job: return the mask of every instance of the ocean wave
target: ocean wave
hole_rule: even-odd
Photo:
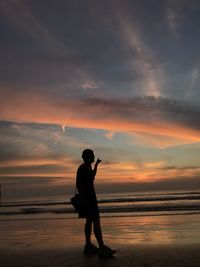
[[[100,199],[99,198],[98,203],[102,204],[111,203],[123,203],[128,202],[126,203],[145,202],[161,201],[192,200],[200,200],[200,192],[185,192],[183,193],[177,193],[161,194],[157,194],[145,196],[133,196],[117,197],[113,197]],[[27,202],[23,201],[19,202],[10,202],[4,203],[0,206],[5,208],[7,207],[14,207],[39,206],[48,206],[67,205],[71,205],[70,199],[66,199],[66,201],[62,200],[58,201],[50,201],[52,200],[44,201],[33,201]]]
[[[132,205],[122,206],[113,206],[115,205],[107,206],[100,206],[99,208],[101,213],[114,213],[118,212],[119,213],[130,212],[134,213],[135,212],[150,212],[155,211],[153,212],[162,211],[184,211],[199,210],[200,212],[200,203],[195,204],[193,204],[195,203],[189,204],[161,205],[142,205],[136,206]],[[31,208],[24,208],[17,210],[6,210],[0,211],[0,215],[9,215],[30,214],[47,213],[62,214],[70,214],[75,213],[73,208],[61,207],[63,208],[53,208],[55,209],[47,208],[37,208],[33,207]]]
[[[103,213],[119,213],[130,212],[134,213],[139,212],[148,212],[179,211],[183,211],[200,210],[200,192],[188,192],[158,193],[130,195],[128,194],[119,196],[109,195],[107,197],[103,197],[98,201],[100,210]],[[69,197],[64,200],[58,200],[32,201],[8,202],[1,205],[0,210],[0,215],[8,215],[31,214],[43,213],[62,214],[71,214],[75,212],[70,202]]]

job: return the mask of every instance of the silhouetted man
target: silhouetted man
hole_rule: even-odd
[[[98,157],[93,170],[91,165],[94,161],[95,157],[93,151],[89,149],[85,149],[82,153],[82,158],[84,163],[80,165],[77,171],[76,184],[78,191],[81,196],[82,207],[79,213],[79,218],[86,218],[85,229],[85,235],[86,243],[84,249],[84,254],[93,254],[98,253],[99,255],[104,257],[112,255],[117,252],[105,245],[103,240],[100,222],[100,218],[98,205],[95,191],[94,186],[95,174],[96,176],[98,166],[101,161]],[[91,243],[92,223],[93,225],[94,233],[99,246],[99,250],[95,245]]]

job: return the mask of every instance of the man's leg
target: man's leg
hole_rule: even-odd
[[[96,217],[98,218],[95,218],[93,219],[94,233],[100,248],[104,247],[104,244],[102,234],[100,222],[100,218]]]
[[[90,244],[91,242],[91,238],[92,224],[92,220],[88,218],[86,218],[85,229],[85,234],[86,244]]]
[[[98,253],[99,256],[102,257],[109,257],[116,253],[117,251],[112,249],[104,244],[103,238],[102,235],[101,227],[100,222],[100,217],[99,219],[98,217],[93,219],[94,231],[95,236],[99,245],[100,249]]]

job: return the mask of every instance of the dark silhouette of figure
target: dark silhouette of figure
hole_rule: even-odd
[[[95,164],[93,170],[91,165],[94,161],[95,157],[93,151],[89,149],[85,149],[82,153],[82,158],[84,163],[80,165],[77,171],[76,184],[78,191],[81,196],[82,207],[79,213],[79,218],[86,218],[85,229],[85,239],[86,243],[84,249],[84,254],[94,254],[98,253],[99,256],[105,257],[113,255],[117,251],[110,248],[104,244],[100,222],[100,218],[98,205],[94,186],[95,174],[96,176],[98,165],[102,161],[98,158]],[[94,233],[99,246],[99,249],[93,244],[91,242],[92,224],[93,226]]]

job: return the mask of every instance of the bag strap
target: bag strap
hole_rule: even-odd
[[[78,191],[77,184],[77,179],[76,177],[75,188],[75,196],[77,192]]]
[[[78,191],[77,188],[77,181],[76,179],[75,190],[75,196],[77,191]]]

